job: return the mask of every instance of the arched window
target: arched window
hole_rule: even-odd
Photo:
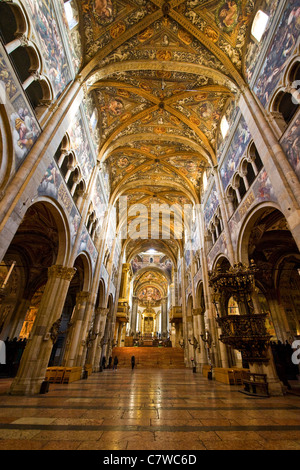
[[[231,215],[234,213],[237,208],[239,203],[238,200],[237,196],[236,191],[232,186],[229,186],[227,192],[227,197],[231,211]]]
[[[238,189],[240,196],[241,200],[243,198],[246,193],[246,189],[244,181],[242,177],[240,175],[239,178],[239,184]]]
[[[250,162],[247,162],[246,167],[246,176],[248,183],[249,187],[251,186],[254,181],[256,176],[252,165]]]
[[[51,88],[46,78],[40,73],[42,64],[38,48],[27,36],[28,27],[27,22],[22,11],[18,5],[0,2],[0,33],[11,61],[12,65],[32,108],[36,111],[37,117],[42,118],[41,114],[45,112],[44,105],[52,101],[52,93]]]
[[[266,30],[267,25],[269,20],[269,16],[261,10],[258,10],[254,18],[252,25],[251,32],[252,36],[256,39],[257,42],[260,42]]]
[[[286,124],[289,124],[299,107],[299,103],[296,102],[291,93],[287,92],[285,92],[280,94],[277,104],[279,113],[282,115],[284,120]]]

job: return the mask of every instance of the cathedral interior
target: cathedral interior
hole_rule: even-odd
[[[1,0],[0,9],[0,449],[129,450],[258,450],[300,449],[300,147],[300,55],[299,50],[300,4],[295,0]]]

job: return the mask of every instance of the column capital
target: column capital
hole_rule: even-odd
[[[25,47],[29,45],[29,40],[27,36],[23,33],[20,33],[16,35],[16,40],[17,38],[20,42],[22,47]]]
[[[122,266],[122,271],[124,272],[128,272],[130,270],[131,266],[131,264],[129,263],[124,263]]]
[[[108,314],[109,310],[109,308],[99,307],[96,310],[96,314],[102,316],[106,316]]]
[[[192,312],[193,316],[202,315],[204,314],[204,312],[203,308],[199,307],[200,308],[193,308]]]
[[[81,291],[76,294],[76,302],[84,301],[87,300],[88,296],[89,296],[90,292],[86,291]]]
[[[77,270],[73,267],[65,267],[61,265],[54,265],[48,268],[48,277],[58,278],[71,281]]]

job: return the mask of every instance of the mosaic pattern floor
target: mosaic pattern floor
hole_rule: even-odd
[[[106,370],[101,373],[93,374],[86,380],[77,381],[67,385],[50,385],[49,393],[33,397],[17,397],[8,395],[9,381],[4,379],[0,380],[0,450],[184,450],[300,450],[300,397],[293,395],[260,399],[255,399],[239,393],[240,387],[226,385],[205,379],[199,374],[194,374],[189,370],[140,370],[120,369],[116,371]]]

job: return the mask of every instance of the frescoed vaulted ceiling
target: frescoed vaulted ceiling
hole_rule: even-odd
[[[134,289],[134,293],[137,297],[140,305],[147,306],[155,306],[159,305],[163,297],[167,295],[168,284],[165,275],[162,273],[150,269],[144,272],[143,272],[136,277],[133,288]]]
[[[98,158],[106,168],[110,178],[111,202],[115,203],[120,195],[127,196],[129,204],[143,203],[174,204],[199,203],[204,172],[217,164],[217,144],[219,140],[221,118],[238,95],[238,90],[244,82],[242,69],[249,26],[257,9],[254,0],[82,0],[79,5],[80,25],[83,47],[83,65],[81,74],[86,83],[86,93],[93,98],[98,110],[98,123],[100,134]]]

